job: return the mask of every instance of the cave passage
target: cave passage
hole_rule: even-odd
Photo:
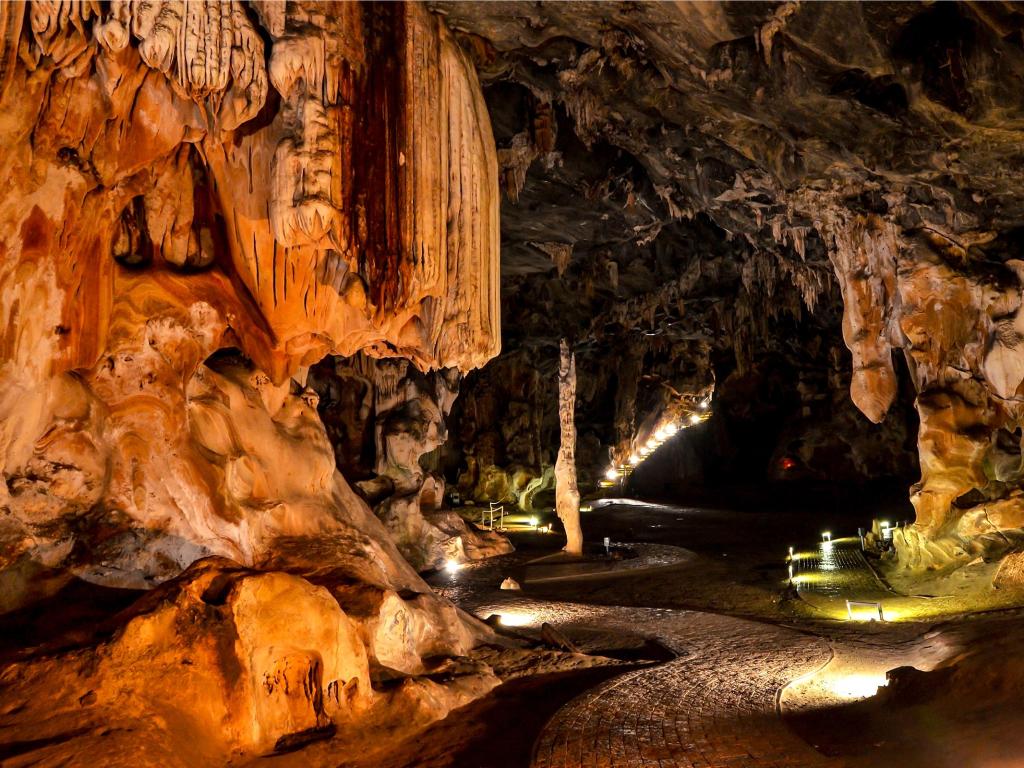
[[[367,0],[0,1],[0,731],[0,766],[460,768],[947,768],[1024,766],[1024,250],[1024,6],[1014,3]]]

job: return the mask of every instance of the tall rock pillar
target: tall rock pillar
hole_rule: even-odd
[[[574,421],[576,386],[575,359],[567,341],[563,339],[560,346],[559,388],[559,412],[561,439],[555,470],[556,511],[565,529],[567,540],[564,550],[571,554],[582,555],[582,535],[579,511],[579,495],[576,476],[575,453],[576,433]]]

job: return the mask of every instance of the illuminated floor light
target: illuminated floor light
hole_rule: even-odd
[[[822,541],[826,543],[831,543],[831,532],[827,531],[823,531],[821,535],[822,535]]]
[[[885,621],[882,604],[878,602],[846,600],[848,620],[871,621]]]
[[[690,418],[690,422],[693,426],[694,425],[698,424],[701,420],[701,416],[697,414],[693,414]]]
[[[446,571],[453,574],[460,570],[462,566],[457,560],[452,559],[448,559],[444,566]]]
[[[634,466],[640,463],[641,458],[638,454],[634,454],[629,458],[629,463]]]
[[[884,674],[850,674],[848,675],[840,675],[828,680],[827,686],[836,695],[846,699],[857,700],[869,698],[877,694],[879,688],[887,686],[888,681]]]
[[[615,480],[618,476],[618,471],[614,468],[609,468],[606,473],[606,478],[610,480]]]
[[[532,613],[526,613],[511,612],[499,614],[500,623],[505,626],[514,627],[526,626],[534,622],[536,618]]]
[[[537,517],[532,517],[530,518],[529,519],[529,523],[532,527],[536,528],[538,526],[538,522],[539,522]]]

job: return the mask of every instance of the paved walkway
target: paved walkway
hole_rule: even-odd
[[[640,628],[680,655],[675,661],[627,673],[575,699],[559,711],[541,733],[534,750],[533,768],[671,768],[814,768],[840,765],[823,757],[788,729],[778,714],[777,699],[780,689],[792,680],[821,667],[832,657],[826,641],[780,627],[711,614],[678,610],[596,606],[538,601],[519,596],[474,607],[477,615],[503,614],[511,623],[535,625],[547,621],[563,629],[637,632]]]

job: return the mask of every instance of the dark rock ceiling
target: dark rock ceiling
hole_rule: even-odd
[[[829,226],[859,215],[882,214],[897,222],[905,234],[931,229],[963,245],[971,261],[1000,263],[1017,255],[1023,218],[1024,12],[1007,3],[617,3],[433,2],[478,65],[497,142],[505,189],[502,211],[503,340],[506,357],[525,351],[547,380],[553,372],[557,339],[565,335],[576,342],[582,370],[614,387],[614,374],[630,354],[642,356],[639,419],[662,402],[643,381],[685,390],[775,356],[824,380],[829,370],[850,366],[838,329],[843,304],[830,261]],[[613,428],[612,392],[582,404],[582,414],[605,445],[625,437]]]
[[[544,243],[571,244],[576,261],[603,251],[626,258],[667,236],[673,250],[694,243],[685,222],[704,213],[720,230],[717,241],[739,238],[750,248],[802,259],[821,222],[838,210],[862,212],[898,211],[904,228],[931,227],[972,241],[1017,229],[1024,215],[1021,177],[1024,52],[1024,13],[1011,4],[825,3],[435,3],[478,62],[511,195],[503,209],[503,268],[507,276],[551,269]],[[525,184],[512,179],[526,165]]]

